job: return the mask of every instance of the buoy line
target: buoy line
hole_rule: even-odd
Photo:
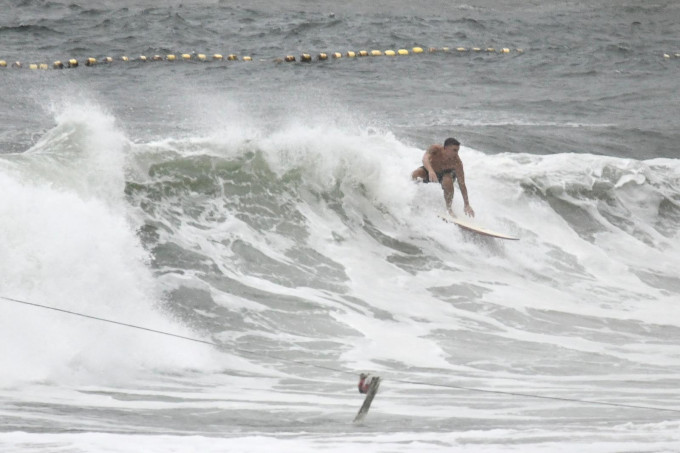
[[[240,56],[233,53],[225,55],[218,53],[210,54],[192,52],[194,53],[141,55],[137,57],[131,57],[124,55],[117,57],[106,56],[98,58],[90,57],[81,60],[74,58],[63,60],[57,60],[50,64],[44,62],[24,64],[21,60],[14,60],[0,59],[0,68],[7,68],[39,70],[76,68],[84,66],[88,67],[118,63],[140,62],[144,63],[151,62],[198,62],[202,63],[230,61],[252,62],[257,60],[249,55]],[[431,47],[425,48],[417,46],[409,49],[405,48],[381,50],[377,49],[341,52],[320,52],[314,55],[310,53],[303,53],[298,56],[291,54],[275,58],[261,58],[257,61],[280,63],[285,62],[296,62],[309,63],[315,61],[324,61],[332,59],[351,59],[365,57],[391,57],[415,55],[425,53],[492,54],[505,55],[513,53],[521,54],[525,51],[519,48],[513,49],[506,47],[498,49],[491,47],[458,47],[454,48],[444,47]]]
[[[19,60],[0,59],[0,69],[8,68],[37,70],[58,69],[71,69],[84,66],[89,67],[119,63],[142,62],[196,62],[205,63],[225,61],[291,63],[295,62],[304,63],[343,59],[352,59],[366,57],[395,57],[431,53],[480,54],[494,54],[498,55],[523,54],[525,49],[504,47],[497,49],[493,47],[431,47],[425,48],[416,46],[410,49],[405,48],[381,50],[380,49],[338,52],[320,52],[314,55],[310,53],[303,53],[297,56],[292,54],[274,58],[255,58],[249,55],[240,56],[233,53],[225,55],[217,53],[211,55],[195,52],[191,53],[142,55],[131,57],[124,55],[117,57],[106,56],[98,58],[88,57],[83,59],[71,58],[64,60],[56,60],[51,63],[25,63]],[[661,57],[666,60],[680,59],[680,52],[664,52]]]

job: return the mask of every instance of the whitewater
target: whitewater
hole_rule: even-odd
[[[26,153],[2,155],[2,295],[215,343],[215,347],[3,301],[2,330],[4,449],[31,451],[259,451],[278,449],[343,451],[368,445],[376,451],[467,451],[560,450],[563,443],[583,451],[671,451],[678,447],[676,411],[678,288],[677,191],[680,169],[673,159],[634,160],[599,156],[501,154],[489,156],[467,147],[461,149],[478,222],[511,232],[522,239],[511,243],[472,235],[436,218],[444,204],[439,187],[413,183],[408,176],[422,152],[397,140],[391,133],[372,129],[288,125],[276,131],[223,131],[215,135],[139,143],[130,142],[111,115],[94,105],[77,105],[55,117],[56,126]],[[361,370],[381,375],[385,381],[366,422],[357,427],[350,423],[362,400],[354,388]]]

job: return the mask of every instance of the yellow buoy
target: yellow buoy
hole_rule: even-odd
[[[284,59],[285,62],[295,62],[296,60],[295,56],[289,55],[287,55]]]
[[[423,53],[423,49],[420,47],[414,47],[412,50],[413,53]]]
[[[468,50],[464,47],[458,47],[456,50],[459,52],[465,52]]]
[[[111,57],[104,57],[102,60],[103,63],[111,63],[113,62],[113,58]]]
[[[409,51],[406,49],[400,49],[397,51],[398,55],[409,55]]]
[[[148,58],[146,56],[142,55],[139,58],[139,60],[143,62],[147,62],[148,60]]]
[[[122,56],[120,57],[121,61],[128,62],[129,62],[129,58],[126,56]]]
[[[378,50],[372,50],[371,52],[371,56],[381,56],[383,55],[382,51]]]
[[[64,67],[63,63],[60,61],[55,61],[52,67],[55,69],[63,69]]]
[[[252,57],[250,56],[245,56],[241,59],[244,61],[252,61]]]
[[[358,56],[363,57],[368,56],[368,51],[364,50],[360,50],[357,54]]]
[[[72,68],[78,67],[79,64],[77,60],[75,59],[70,59],[68,63],[68,65],[71,69]]]
[[[481,48],[477,47],[475,47],[471,49],[475,52],[480,52],[481,50]]]
[[[29,64],[29,69],[33,70],[37,70],[38,69],[38,65],[36,64]]]
[[[223,58],[224,57],[220,54],[214,54],[212,58],[214,59],[212,60],[222,60]]]
[[[207,58],[205,54],[200,54],[200,52],[197,56],[197,59],[200,61],[206,61]]]
[[[397,53],[393,50],[387,50],[383,53],[387,56],[395,56],[396,54]]]
[[[227,58],[227,60],[233,61],[238,60],[238,56],[234,54],[229,54]]]
[[[503,48],[501,52],[501,53],[505,53],[504,54],[510,53],[510,49],[508,48]]]
[[[337,59],[342,58],[342,54],[339,52],[335,52],[332,54],[333,58]]]
[[[311,59],[311,55],[307,54],[302,54],[300,58],[300,61],[303,62],[311,62],[312,58]]]
[[[95,65],[97,61],[96,60],[96,59],[91,57],[87,59],[85,64],[87,65],[85,66],[91,66]]]
[[[450,48],[448,47],[443,47],[442,46],[441,51],[445,52],[449,52],[450,50]]]
[[[7,67],[7,62],[4,60],[0,60],[0,67]]]
[[[429,47],[428,50],[428,52],[433,53],[437,51],[437,48],[433,47]]]
[[[183,60],[191,60],[191,54],[185,53],[181,55]]]
[[[167,61],[174,61],[176,60],[176,56],[172,54],[170,54],[166,56]]]
[[[320,61],[326,60],[328,59],[328,55],[325,53],[319,53],[318,58],[318,60],[322,60]]]
[[[490,53],[495,53],[495,48],[491,47],[490,47],[485,50]]]
[[[39,69],[43,70],[47,70],[49,67],[46,63],[42,63],[40,64],[39,65]]]
[[[346,55],[348,58],[352,58],[356,57],[356,53],[353,51],[348,51],[346,54]]]

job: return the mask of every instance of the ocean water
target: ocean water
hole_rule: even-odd
[[[0,450],[16,452],[425,452],[680,452],[680,246],[679,59],[680,5],[672,1],[505,1],[251,2],[246,5],[223,1],[26,1],[5,2],[0,11],[0,92]],[[470,198],[478,224],[520,237],[518,242],[474,236],[436,218],[444,209],[441,188],[410,181],[426,147],[450,136],[459,138]],[[363,399],[356,388],[359,372],[378,374],[384,380],[365,421],[351,423]],[[347,58],[346,51],[409,49],[409,55]],[[78,60],[78,68],[32,70],[29,65]],[[318,61],[318,53],[342,52],[343,58]],[[453,209],[462,214],[462,201],[457,186]]]

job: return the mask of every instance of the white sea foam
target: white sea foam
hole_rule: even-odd
[[[652,406],[662,406],[667,385],[680,361],[671,338],[677,330],[677,236],[662,230],[661,204],[677,196],[670,183],[679,177],[675,161],[642,162],[586,155],[488,155],[464,146],[461,151],[470,198],[480,224],[521,236],[518,242],[483,241],[437,219],[444,205],[440,186],[409,181],[424,152],[376,129],[357,130],[320,122],[309,128],[292,121],[267,135],[222,130],[221,135],[130,145],[110,117],[91,106],[60,116],[56,127],[30,153],[1,160],[0,188],[8,201],[2,206],[4,258],[0,264],[3,295],[194,337],[194,332],[158,309],[162,291],[184,288],[208,293],[224,316],[186,300],[184,310],[222,323],[213,336],[234,347],[233,356],[205,347],[27,307],[4,304],[1,334],[5,345],[3,385],[25,390],[4,400],[21,402],[29,394],[40,394],[47,405],[71,398],[74,404],[109,411],[147,411],[170,419],[164,431],[196,434],[187,438],[88,434],[29,436],[39,452],[47,444],[102,451],[210,449],[282,449],[339,451],[381,442],[393,451],[494,451],[510,442],[523,451],[560,451],[560,445],[545,438],[570,438],[557,427],[565,417],[588,442],[568,444],[593,451],[639,451],[645,445],[625,423],[636,416],[576,403],[530,399],[521,393]],[[244,158],[244,153],[257,153],[277,179],[301,169],[302,176],[275,192],[276,202],[295,214],[294,233],[276,226],[258,228],[260,217],[276,216],[275,206],[255,212],[246,208],[255,194],[192,192],[191,185],[153,201],[152,215],[128,205],[123,192],[126,174],[140,183],[181,183],[169,173],[154,178],[141,163],[207,156],[229,162]],[[201,270],[172,263],[167,274],[156,276],[135,230],[148,217],[162,226],[161,239],[198,255],[240,286],[217,285]],[[371,435],[336,427],[350,419],[358,404],[351,372],[376,371],[386,378],[372,415]],[[675,446],[674,430],[654,410],[641,416],[657,446]],[[311,249],[341,268],[343,280],[295,258],[298,249]],[[80,424],[82,429],[156,430],[154,423],[106,421],[99,428]],[[207,441],[203,432],[222,424],[253,435]],[[0,437],[7,448],[26,444],[19,432]],[[250,424],[280,426],[286,438],[252,428]],[[191,409],[203,422],[178,421],[177,412]],[[461,383],[473,391],[429,387],[425,384]],[[84,394],[52,387],[53,383],[85,386]],[[212,216],[194,215],[183,207],[206,207]],[[610,419],[603,429],[590,429],[590,420]],[[235,242],[258,254],[243,257]],[[455,210],[462,213],[461,196],[456,186]],[[296,272],[314,277],[294,285]],[[315,436],[299,434],[299,430],[322,430]],[[417,433],[409,432],[407,418],[417,425]],[[477,423],[497,428],[479,432]],[[228,367],[230,377],[214,372]],[[341,372],[316,367],[317,362]]]
[[[186,335],[189,331],[165,317],[159,308],[160,296],[148,267],[149,257],[142,247],[123,207],[125,138],[113,125],[113,121],[93,106],[76,107],[60,116],[56,128],[32,150],[20,156],[11,156],[4,162],[0,182],[5,198],[1,208],[3,231],[0,239],[3,258],[0,262],[0,286],[3,296],[100,317]],[[135,370],[206,364],[209,356],[208,348],[97,322],[3,301],[1,322],[4,347],[2,384],[26,381],[54,381],[118,379],[125,381],[127,373]]]

